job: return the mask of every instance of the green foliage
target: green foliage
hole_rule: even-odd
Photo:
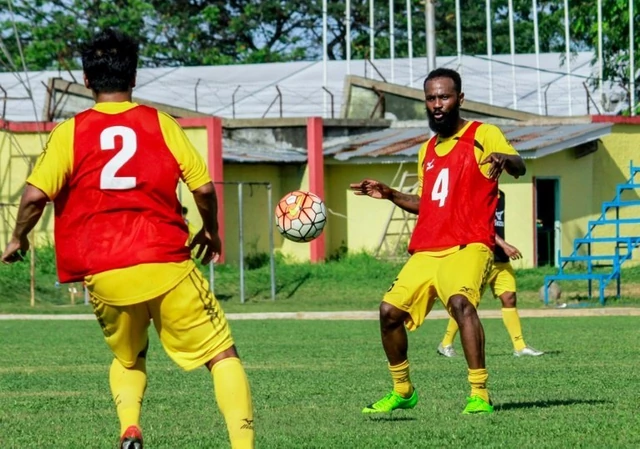
[[[271,301],[271,275],[268,254],[255,252],[248,255],[245,261],[245,304],[240,303],[240,273],[237,265],[227,264],[214,266],[214,283],[216,297],[225,304],[225,308],[232,312],[366,310],[376,310],[383,295],[403,265],[403,260],[391,261],[380,260],[364,252],[353,254],[339,252],[332,258],[321,264],[297,263],[279,253],[275,256],[276,290],[276,301]],[[90,307],[79,305],[71,308],[68,285],[56,286],[54,251],[50,246],[36,250],[36,308],[29,307],[30,289],[29,261],[10,265],[0,265],[0,313],[44,312],[49,313],[91,313]],[[554,267],[517,270],[519,308],[537,308],[542,307],[538,294],[545,274],[555,273]],[[640,267],[623,268],[622,301],[609,301],[608,305],[637,305],[636,293],[640,288]],[[568,281],[560,283],[563,293],[562,301],[595,304],[595,300],[586,301],[586,281]],[[500,302],[491,298],[491,293],[487,290],[481,308],[500,308]],[[198,265],[205,277],[209,279],[210,267]],[[607,291],[611,296],[616,288],[612,283]],[[575,272],[580,270],[573,268],[567,272]],[[82,298],[78,296],[77,301],[82,303]]]
[[[11,12],[5,4],[0,5],[3,40],[12,58],[14,65],[2,58],[5,71],[19,66],[18,36],[22,44],[27,67],[32,70],[78,68],[77,52],[79,44],[87,39],[94,30],[109,26],[117,27],[137,37],[142,45],[142,65],[146,67],[208,65],[286,61],[320,58],[322,53],[322,1],[296,2],[275,0],[177,1],[147,0],[100,2],[84,0],[14,0]],[[462,0],[462,50],[464,54],[486,54],[486,25],[485,2],[473,0]],[[562,0],[539,0],[540,45],[542,51],[558,51],[564,49]],[[456,54],[455,0],[441,0],[436,3],[437,49],[439,56]],[[351,0],[351,24],[352,58],[369,57],[369,0]],[[328,2],[328,55],[330,59],[345,59],[346,49],[345,2]],[[533,52],[531,0],[514,0],[516,52]],[[509,53],[507,11],[507,0],[493,0],[492,5],[493,53]],[[389,57],[390,31],[388,2],[374,2],[375,57]],[[426,51],[424,1],[412,0],[410,6],[412,21],[412,42],[415,55],[424,55]],[[395,53],[397,57],[408,56],[408,47],[406,2],[396,1],[394,5]],[[575,6],[571,12],[576,32],[590,26],[589,8]],[[587,33],[575,32],[574,48],[579,49],[592,44]],[[614,30],[625,23],[622,16],[608,25]]]
[[[539,358],[513,358],[510,340],[500,319],[484,319],[489,387],[497,412],[492,416],[460,417],[468,390],[466,364],[457,338],[458,359],[439,358],[434,351],[446,328],[446,320],[427,321],[418,331],[410,333],[411,377],[421,397],[415,410],[395,412],[393,416],[371,419],[361,416],[360,409],[388,392],[391,384],[376,321],[232,321],[231,328],[251,384],[256,424],[256,447],[266,449],[321,448],[526,448],[640,448],[637,383],[637,317],[604,317],[523,319],[526,342],[549,353]],[[0,448],[110,448],[117,442],[117,417],[109,389],[108,374],[112,358],[96,321],[13,321],[0,325],[0,358],[3,362],[0,380]],[[177,368],[166,355],[152,327],[147,365],[149,380],[142,415],[145,443],[152,448],[229,448],[226,427],[214,400],[210,374],[205,368],[186,373]]]

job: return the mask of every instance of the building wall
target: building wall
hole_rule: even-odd
[[[612,134],[602,139],[596,152],[576,160],[572,149],[527,162],[529,173],[518,181],[504,175],[500,184],[507,196],[507,216],[506,239],[521,250],[525,257],[515,265],[526,267],[533,266],[535,246],[535,218],[533,177],[557,177],[560,181],[560,219],[562,223],[562,254],[570,254],[573,240],[584,235],[588,220],[599,217],[602,202],[613,199],[616,184],[625,182],[629,175],[629,161],[636,158],[636,164],[640,165],[636,144],[640,135],[640,125],[619,124],[613,127]],[[391,204],[353,195],[348,184],[368,177],[397,185],[403,172],[415,173],[416,164],[330,164],[325,165],[325,199],[329,214],[325,232],[327,255],[332,255],[343,245],[353,252],[364,250],[372,251],[377,248],[392,209]],[[18,203],[29,168],[41,151],[43,139],[36,133],[11,133],[0,131],[0,203]],[[308,188],[308,171],[306,165],[244,164],[226,163],[224,169],[224,181],[272,182],[273,208],[282,196],[291,190]],[[246,187],[243,192],[244,210],[245,255],[251,252],[267,252],[269,243],[269,219],[273,220],[273,210],[268,210],[266,187]],[[225,205],[226,251],[227,261],[238,261],[238,199],[237,186],[229,185],[224,188]],[[275,249],[295,260],[309,260],[309,245],[286,241],[274,230]],[[14,225],[17,206],[0,207],[0,245],[4,246]],[[53,224],[52,208],[48,208],[36,231],[37,242],[50,241]],[[207,135],[204,129],[193,128],[184,130],[203,157],[207,158]],[[189,218],[197,227],[201,225],[193,199],[185,187],[181,186],[177,192],[184,205],[189,208]],[[632,207],[621,210],[621,217],[640,217],[640,208]],[[640,236],[640,225],[625,225],[622,232]],[[391,231],[398,231],[403,222],[399,220],[392,222]],[[603,245],[594,252],[611,251],[611,245]],[[636,193],[629,192],[624,199],[640,199]],[[600,236],[611,235],[612,228],[601,230]]]
[[[596,212],[592,199],[592,175],[594,158],[592,154],[576,159],[572,150],[566,150],[561,152],[532,161],[528,164],[532,176],[539,178],[557,178],[559,182],[559,205],[561,228],[561,254],[566,255],[571,254],[574,239],[585,236],[587,228],[587,222]],[[536,189],[534,184],[531,189]]]
[[[502,175],[500,181],[500,188],[505,194],[505,241],[516,247],[522,252],[523,258],[512,263],[517,268],[531,267],[535,265],[535,244],[534,233],[535,229],[534,224],[535,219],[534,212],[534,196],[530,164],[528,164],[528,170],[526,175],[517,180],[505,174]]]
[[[344,216],[330,214],[330,222],[331,226],[328,243],[328,254],[345,244],[351,252],[365,251],[373,251],[377,248],[384,231],[389,215],[393,208],[389,201],[382,201],[355,195],[349,188],[349,184],[361,181],[366,178],[372,178],[387,184],[397,186],[403,172],[415,173],[417,164],[363,164],[359,165],[349,164],[342,165],[328,165],[326,172],[327,176],[325,187],[327,194],[327,207]]]
[[[592,176],[593,193],[592,200],[594,213],[591,219],[596,219],[600,216],[602,203],[606,201],[612,201],[616,193],[616,185],[625,182],[630,177],[629,164],[632,160],[636,166],[640,165],[640,125],[628,124],[617,124],[613,126],[611,134],[601,139],[598,150],[594,155],[594,168]],[[633,206],[620,209],[620,218],[640,218],[640,207]],[[640,236],[640,225],[627,224],[621,226],[621,232],[625,235]],[[611,236],[615,234],[615,228],[611,225],[597,229],[596,236]],[[595,252],[607,252],[611,254],[613,249],[612,244],[596,244]],[[640,200],[637,191],[627,191],[622,196],[622,200]],[[611,210],[607,215],[610,219],[615,216],[615,210]],[[640,261],[640,257],[637,253],[633,256],[635,261]],[[636,184],[640,184],[640,175],[636,175]]]
[[[5,246],[14,227],[17,208],[30,168],[35,162],[43,147],[46,143],[47,135],[35,133],[14,133],[0,130],[0,203],[6,206],[0,206],[0,245]],[[49,238],[46,231],[52,228],[52,209],[47,208],[44,217],[36,229],[36,238],[40,241],[44,238]]]

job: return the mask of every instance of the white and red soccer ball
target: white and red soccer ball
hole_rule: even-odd
[[[276,224],[279,231],[285,238],[295,242],[309,242],[320,236],[326,223],[327,218],[326,209],[323,201],[316,195],[310,192],[300,191],[292,191],[284,196],[279,202],[276,207],[275,214]]]

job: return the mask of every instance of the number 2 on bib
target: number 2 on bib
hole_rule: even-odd
[[[101,172],[100,179],[100,190],[127,190],[135,188],[137,182],[136,177],[120,177],[116,176],[117,172],[133,157],[137,149],[137,137],[135,131],[130,128],[122,126],[114,126],[104,129],[100,135],[100,147],[102,151],[114,150],[116,147],[116,137],[119,136],[122,140],[122,148],[106,163]]]
[[[449,179],[449,168],[443,168],[439,173],[435,181],[431,194],[431,200],[439,202],[439,207],[443,207],[445,203],[446,199],[448,195]]]

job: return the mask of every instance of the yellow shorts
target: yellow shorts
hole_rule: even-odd
[[[96,316],[105,336],[106,341],[117,359],[126,367],[132,367],[140,354],[144,354],[148,345],[148,328],[152,320],[165,350],[174,362],[187,371],[204,365],[218,354],[228,349],[234,344],[226,318],[216,299],[210,291],[208,283],[196,267],[171,290],[155,298],[137,304],[118,306],[107,304],[92,296],[91,301]]]
[[[510,292],[516,293],[516,284],[515,273],[512,266],[509,262],[503,263],[494,263],[486,283],[491,287],[494,296],[499,297],[505,293]]]
[[[493,254],[489,248],[481,244],[471,244],[454,252],[444,255],[422,252],[414,253],[406,263],[382,300],[410,314],[405,323],[408,330],[415,330],[421,325],[434,304],[436,298],[440,298],[446,308],[450,297],[459,294],[468,298],[471,303],[477,306],[493,261]]]

